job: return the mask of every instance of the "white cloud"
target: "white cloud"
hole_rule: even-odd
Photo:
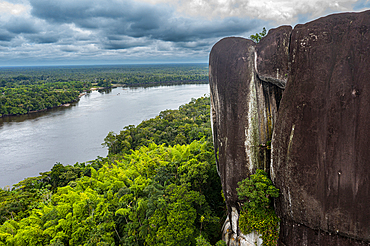
[[[92,32],[92,31],[79,28],[80,27],[76,27],[76,26],[73,22],[72,24],[68,24],[68,27],[74,31],[75,32],[84,36],[88,36],[93,33]]]
[[[24,15],[28,13],[30,8],[29,5],[19,4],[15,4],[4,1],[0,1],[0,9],[1,19],[4,19],[4,17],[17,16]]]
[[[21,4],[14,4],[4,1],[0,1],[0,13],[2,13],[14,15],[18,15],[23,14],[28,11],[29,7]]]
[[[328,0],[254,0],[140,0],[154,4],[161,3],[166,3],[175,7],[179,13],[185,16],[200,17],[212,19],[218,18],[237,17],[246,17],[259,19],[272,22],[277,25],[286,24],[294,25],[301,15],[305,15],[311,18],[316,18],[329,13],[333,12],[348,11],[352,11],[352,5],[358,0],[338,0],[336,1]]]

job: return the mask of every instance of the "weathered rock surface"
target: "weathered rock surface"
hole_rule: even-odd
[[[262,80],[266,82],[272,83],[280,88],[284,89],[288,78],[289,68],[289,45],[292,28],[291,26],[283,26],[278,28],[269,30],[268,35],[262,39],[256,46],[257,56],[256,65],[257,63],[257,71],[258,77]]]
[[[366,242],[348,237],[335,233],[329,233],[322,230],[315,230],[302,224],[284,219],[281,223],[280,240],[278,244],[280,246],[298,246],[302,245],[307,246],[313,245],[330,246],[369,246],[370,244]]]
[[[259,167],[271,172],[271,177],[282,195],[276,200],[277,213],[282,218],[279,245],[335,245],[339,246],[350,245],[361,246],[370,244],[370,146],[370,11],[359,13],[349,13],[332,15],[294,28],[284,26],[273,30],[257,44],[249,40],[241,38],[226,38],[215,44],[210,55],[210,79],[213,132],[215,148],[218,158],[217,164],[229,213],[224,236],[229,245],[238,241],[241,246],[245,237],[237,228],[238,201],[236,191],[237,183],[251,174]],[[272,164],[266,145],[272,137]],[[283,97],[280,103],[280,97],[284,88]]]
[[[268,141],[270,141],[279,103],[286,80],[286,74],[288,70],[288,54],[287,50],[291,27],[283,27],[272,31],[271,42],[262,42],[257,45],[253,41],[241,38],[226,38],[215,44],[211,52],[209,65],[210,77],[212,116],[215,150],[218,155],[218,168],[229,213],[230,222],[225,227],[230,228],[228,238],[237,239],[240,233],[237,227],[238,216],[233,215],[233,211],[239,211],[238,199],[236,191],[237,183],[255,172],[258,167],[269,172],[270,162],[270,154],[267,149]],[[260,77],[267,79],[273,83],[262,81]],[[242,238],[237,240],[241,242],[247,241]]]
[[[350,13],[333,15],[302,25],[297,25],[292,32],[290,48],[290,56],[291,68],[288,80],[280,106],[272,143],[272,159],[271,176],[282,194],[276,203],[278,215],[282,218],[280,245],[364,245],[370,242],[370,122],[370,11],[360,13]],[[297,223],[305,226],[298,227]]]
[[[237,183],[250,174],[253,169],[252,163],[247,158],[247,151],[244,142],[254,140],[252,139],[246,139],[245,129],[244,125],[250,123],[250,118],[248,117],[249,103],[256,78],[254,71],[254,59],[255,50],[253,41],[240,38],[226,38],[214,45],[210,54],[209,67],[209,73],[211,93],[211,104],[212,110],[216,113],[212,113],[213,131],[215,147],[219,152],[218,157],[218,168],[220,175],[226,201],[228,205],[229,213],[231,213],[231,207],[236,207],[237,197],[235,190]],[[253,154],[248,157],[254,158]]]

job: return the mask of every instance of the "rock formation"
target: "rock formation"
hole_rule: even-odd
[[[253,174],[257,168],[269,170],[270,164],[270,155],[267,149],[268,142],[271,141],[272,133],[282,92],[285,85],[288,71],[288,49],[291,27],[282,27],[269,32],[269,38],[256,45],[253,41],[241,38],[226,38],[218,42],[213,48],[210,55],[210,78],[213,131],[215,148],[218,159],[217,163],[229,214],[229,222],[223,227],[231,233],[225,233],[227,240],[231,238],[239,240],[245,240],[242,238],[235,238],[239,235],[237,225],[239,208],[237,203],[238,199],[235,189],[238,182]]]
[[[281,229],[279,245],[370,245],[370,210],[367,206],[370,202],[370,172],[367,167],[370,162],[370,135],[369,131],[370,119],[370,11],[359,13],[334,14],[293,28],[286,26],[271,30],[258,44],[244,38],[225,38],[213,46],[209,60],[213,133],[218,170],[220,175],[229,215],[224,227],[224,238],[231,245],[253,245],[237,228],[239,206],[236,191],[237,183],[252,174],[258,167],[270,172],[272,180],[280,191],[280,196],[276,201],[276,210],[281,220]],[[266,147],[272,139],[272,149],[271,158]]]
[[[347,244],[345,237],[370,243],[370,168],[370,15],[370,11],[361,13],[336,14],[302,25],[296,26],[292,32],[290,50],[291,71],[280,106],[272,144],[272,156],[273,162],[271,175],[276,186],[280,189],[281,195],[277,202],[277,211],[282,220],[281,242],[287,245],[368,245],[361,242]],[[341,236],[331,237],[328,233]],[[295,227],[300,223],[305,227]]]

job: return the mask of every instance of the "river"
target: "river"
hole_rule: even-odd
[[[0,187],[10,186],[28,177],[38,176],[40,172],[49,171],[55,163],[59,162],[65,165],[92,160],[100,156],[104,158],[107,154],[107,149],[101,146],[108,132],[113,131],[117,133],[128,125],[137,125],[142,121],[156,116],[165,109],[176,109],[181,105],[187,103],[193,98],[198,98],[209,93],[209,84],[189,85],[166,86],[143,88],[115,88],[108,92],[103,93],[94,91],[84,96],[77,102],[68,107],[60,107],[43,112],[26,115],[0,118]]]

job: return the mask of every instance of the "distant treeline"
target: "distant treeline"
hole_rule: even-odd
[[[227,245],[221,239],[221,227],[225,217],[225,206],[221,193],[221,183],[216,171],[215,158],[211,136],[210,115],[210,97],[202,97],[182,106],[177,110],[167,110],[162,112],[155,118],[144,121],[137,126],[127,126],[119,134],[109,133],[104,143],[109,147],[109,156],[86,163],[77,163],[73,166],[64,166],[58,163],[48,172],[42,173],[38,177],[24,179],[12,189],[0,189],[0,245],[136,245],[211,246]]]
[[[89,91],[92,87],[107,88],[114,86],[148,86],[178,84],[191,83],[208,83],[208,66],[205,64],[177,64],[173,65],[137,65],[103,66],[76,66],[54,67],[26,67],[0,68],[0,116],[25,114],[30,112],[48,109],[78,100],[79,94],[84,91]]]
[[[77,101],[79,94],[83,91],[89,89],[90,85],[80,82],[73,81],[69,82],[58,82],[41,84],[27,85],[18,85],[14,87],[0,87],[0,116],[5,115],[19,115],[52,108],[67,103]]]

